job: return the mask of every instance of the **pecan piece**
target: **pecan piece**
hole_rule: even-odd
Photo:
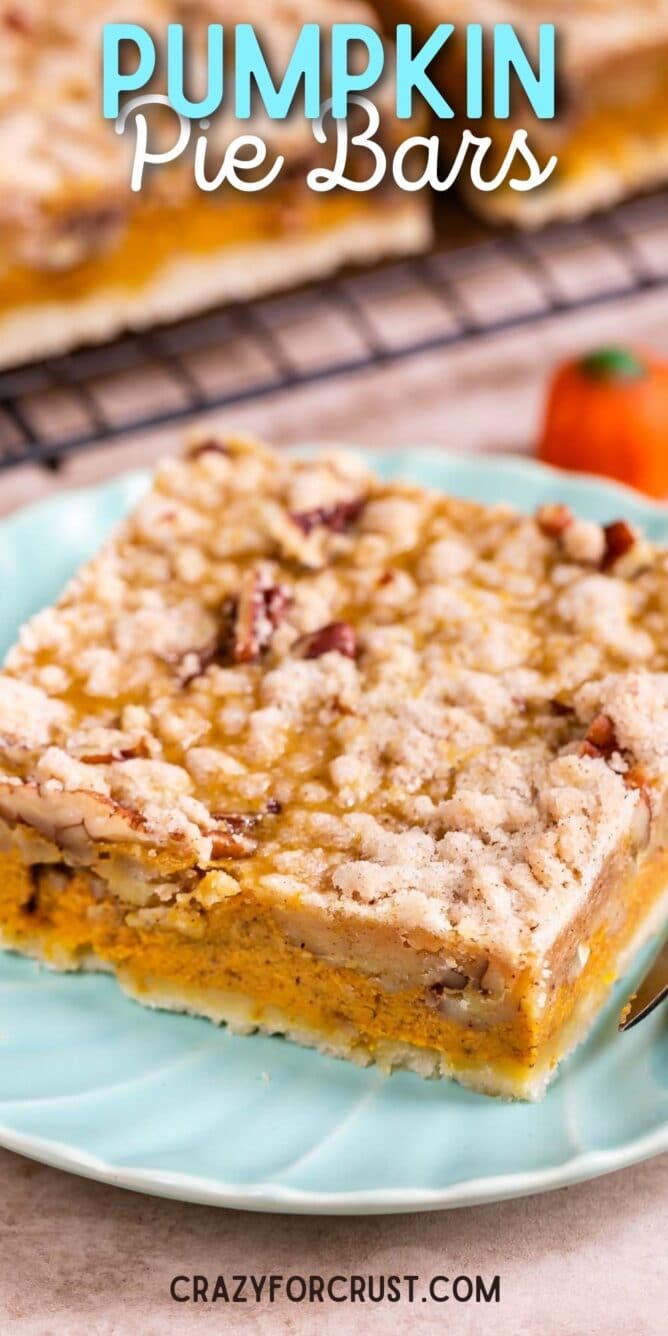
[[[235,834],[246,834],[253,830],[262,818],[262,813],[217,812],[212,813],[212,817],[215,822],[224,826],[231,832]]]
[[[270,585],[259,570],[252,570],[244,573],[238,598],[227,602],[226,611],[233,614],[233,630],[231,639],[230,654],[235,663],[253,662],[269,647],[273,634],[283,617],[289,601],[288,593],[282,585]]]
[[[291,512],[290,517],[295,525],[307,536],[317,527],[323,527],[335,533],[341,533],[348,529],[360,516],[366,504],[367,497],[361,497],[352,500],[335,503],[300,512]]]
[[[595,717],[590,726],[585,739],[582,745],[581,754],[590,757],[608,757],[619,748],[613,721],[608,715],[601,713]]]
[[[188,459],[195,460],[208,453],[213,453],[228,457],[230,453],[229,448],[221,441],[213,437],[195,442],[188,451]]]
[[[569,507],[560,503],[548,503],[540,506],[536,513],[536,521],[542,533],[547,537],[554,539],[559,539],[574,520],[573,514]]]
[[[587,734],[587,741],[604,752],[616,750],[617,745],[614,724],[611,718],[603,712],[593,719]]]
[[[574,707],[556,697],[548,700],[548,705],[551,712],[555,717],[566,718],[574,714]]]
[[[226,634],[213,640],[200,650],[192,650],[185,654],[179,665],[179,674],[182,687],[186,687],[203,675],[210,666],[223,656],[223,649],[230,637]]]
[[[155,834],[142,814],[121,804],[98,792],[86,790],[55,790],[30,782],[7,781],[0,784],[0,816],[11,825],[28,825],[48,840],[71,853],[87,850],[97,842],[111,844],[117,842],[155,844]],[[176,843],[183,837],[179,834],[172,837]]]
[[[329,652],[337,652],[351,659],[355,659],[358,651],[356,631],[348,622],[333,622],[308,635],[301,638],[296,644],[304,659],[316,659]]]
[[[18,6],[7,8],[0,16],[0,22],[5,28],[18,34],[25,35],[29,34],[32,29],[32,24],[27,14],[21,12]]]
[[[604,533],[606,548],[602,565],[604,570],[608,570],[631,550],[637,541],[636,533],[624,519],[613,522],[604,527]]]
[[[208,832],[212,839],[211,857],[214,861],[228,859],[239,859],[251,856],[257,849],[257,842],[247,836],[235,835],[232,831],[223,829]]]
[[[248,813],[214,812],[212,817],[217,826],[207,833],[212,837],[212,858],[216,860],[228,858],[242,858],[251,856],[257,850],[257,841],[251,837],[250,833],[261,820],[261,814]]]
[[[81,753],[78,758],[85,764],[98,765],[109,764],[134,759],[150,759],[150,751],[145,739],[139,739],[137,743],[126,747],[114,748],[108,752],[90,753]]]

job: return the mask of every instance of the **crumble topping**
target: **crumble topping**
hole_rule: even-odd
[[[278,899],[317,901],[327,912],[380,918],[397,926],[407,942],[455,931],[475,944],[499,943],[519,957],[552,941],[581,904],[615,851],[644,847],[668,777],[668,561],[632,529],[577,519],[563,507],[544,507],[532,520],[505,506],[488,507],[378,479],[341,451],[315,458],[275,454],[246,441],[209,438],[159,468],[152,489],[97,557],[72,580],[55,607],[37,615],[22,631],[0,678],[0,838],[18,843],[28,860],[86,863],[148,922],[182,921],[195,933],[199,907],[248,883]]]

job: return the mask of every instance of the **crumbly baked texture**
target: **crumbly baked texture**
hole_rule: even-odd
[[[580,1014],[590,1020],[631,942],[641,938],[668,882],[666,796],[668,776],[668,557],[621,520],[604,527],[550,504],[528,519],[506,504],[488,507],[377,478],[345,451],[297,458],[242,441],[203,436],[158,469],[152,489],[99,555],[75,577],[55,607],[41,612],[24,627],[0,678],[0,826],[5,857],[4,940],[68,967],[101,962],[141,997],[304,1035],[332,1049],[376,1058],[410,1049],[413,1065],[448,1071],[485,1090],[539,1094]]]
[[[489,134],[494,142],[497,167],[507,150],[513,129],[526,128],[531,146],[543,166],[553,153],[559,157],[556,170],[544,185],[529,192],[516,192],[506,186],[485,194],[470,187],[465,191],[471,208],[495,222],[507,222],[526,228],[538,227],[557,219],[576,219],[613,205],[625,197],[663,185],[668,179],[668,0],[639,0],[631,6],[614,0],[498,0],[481,0],[473,8],[469,0],[452,0],[446,17],[459,28],[474,20],[490,28],[497,23],[510,23],[523,35],[529,52],[536,52],[538,24],[555,23],[558,36],[558,82],[557,113],[554,121],[537,121],[524,97],[515,96],[509,122],[494,121],[490,115],[470,126],[475,134]],[[457,120],[442,126],[447,148],[458,142],[465,113],[465,42],[456,33],[446,46],[438,71],[447,95],[457,110]],[[393,23],[411,21],[424,37],[443,19],[443,7],[434,0],[378,0],[388,30]]]
[[[390,189],[368,197],[340,192],[317,197],[304,184],[311,166],[332,161],[332,147],[318,148],[310,124],[297,114],[284,121],[272,121],[258,111],[240,128],[226,108],[211,120],[206,171],[213,177],[231,138],[242,132],[260,134],[267,144],[269,164],[281,153],[286,163],[275,185],[251,197],[227,187],[206,195],[194,185],[192,160],[185,158],[146,177],[140,193],[130,191],[134,134],[119,136],[101,112],[100,57],[103,24],[125,16],[125,9],[106,0],[67,0],[55,7],[47,0],[0,0],[0,366],[116,335],[119,331],[185,315],[217,302],[243,299],[328,273],[343,264],[420,250],[429,244],[431,227],[427,200]],[[285,64],[303,22],[318,22],[325,30],[335,21],[375,21],[362,0],[221,0],[137,0],[131,17],[161,39],[170,21],[186,24],[190,67],[194,87],[207,86],[205,32],[209,22],[253,22],[278,69]],[[151,109],[151,136],[164,133],[166,146],[174,143],[175,127],[172,112]],[[391,88],[389,80],[383,97],[382,133],[393,142],[401,132],[390,112]],[[158,77],[153,91],[165,92]]]

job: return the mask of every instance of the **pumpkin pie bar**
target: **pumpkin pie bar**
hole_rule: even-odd
[[[229,140],[241,133],[260,134],[268,146],[268,166],[281,154],[286,162],[274,185],[251,195],[226,186],[206,194],[194,184],[192,156],[153,170],[137,194],[130,189],[134,131],[119,136],[102,116],[101,49],[103,23],[119,16],[106,0],[0,0],[0,367],[113,337],[123,330],[176,319],[222,302],[248,299],[329,274],[341,266],[424,249],[432,236],[428,201],[387,186],[362,195],[343,190],[316,194],[305,185],[309,169],[335,161],[332,143],[319,148],[309,122],[297,114],[280,123],[255,114],[241,125],[224,112],[211,120],[206,175],[215,176]],[[168,22],[182,20],[187,30],[194,86],[206,87],[205,35],[208,22],[254,21],[268,55],[284,66],[303,23],[318,22],[326,29],[335,19],[374,22],[372,11],[353,0],[134,0],[131,17],[163,42]],[[382,135],[388,148],[405,132],[392,117],[392,89],[388,81],[380,102]],[[165,148],[175,143],[176,123],[172,112],[154,107],[147,112],[152,135],[163,134]],[[362,172],[368,172],[367,150],[359,150]],[[354,175],[356,153],[351,149],[348,170]],[[152,93],[165,91],[158,78]]]
[[[506,154],[514,129],[527,129],[530,145],[543,167],[555,153],[559,164],[548,182],[525,194],[504,186],[487,194],[469,187],[466,198],[472,209],[494,221],[532,228],[559,219],[576,219],[610,206],[631,195],[668,183],[668,0],[636,0],[632,5],[615,0],[448,0],[378,0],[386,21],[411,21],[424,38],[443,18],[456,24],[458,30],[445,47],[439,73],[445,94],[457,111],[457,119],[443,127],[446,146],[459,138],[465,117],[466,59],[463,32],[466,23],[483,23],[490,33],[494,23],[511,23],[524,38],[527,51],[536,57],[538,24],[552,23],[556,25],[558,84],[555,120],[538,121],[525,98],[517,95],[508,121],[483,120],[470,123],[474,134],[492,136],[495,169]],[[522,166],[517,175],[524,179],[527,170]],[[488,163],[483,175],[494,175]]]
[[[504,504],[489,507],[376,477],[347,452],[299,457],[211,434],[159,467],[152,487],[96,558],[80,571],[57,602],[25,625],[0,677],[0,930],[4,945],[64,970],[108,969],[131,996],[148,1005],[196,1013],[239,1029],[278,1032],[334,1055],[450,1077],[487,1094],[538,1099],[563,1056],[581,1039],[621,970],[665,912],[668,883],[668,552],[654,548],[622,519],[603,527],[550,504],[528,519]]]

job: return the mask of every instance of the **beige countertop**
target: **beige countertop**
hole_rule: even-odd
[[[418,1332],[444,1328],[459,1334],[490,1332],[513,1336],[539,1331],[545,1336],[652,1336],[662,1330],[668,1305],[668,1156],[594,1182],[525,1200],[436,1215],[335,1220],[256,1216],[156,1200],[81,1180],[0,1151],[0,1329],[24,1336],[188,1333],[203,1330],[278,1332],[393,1331],[411,1322]],[[663,293],[453,350],[248,405],[224,416],[223,423],[274,441],[321,441],[378,446],[429,442],[464,449],[529,449],[537,425],[548,366],[559,356],[602,342],[635,338],[668,354],[668,297]],[[281,1299],[273,1305],[176,1304],[169,1299],[169,1281],[175,1274],[228,1275],[234,1273],[335,1274],[501,1275],[500,1304],[325,1305],[317,1310]],[[81,484],[152,459],[176,445],[180,432],[166,432],[76,456],[56,475],[29,467],[0,476],[0,511],[6,511],[59,487]]]
[[[20,1336],[156,1336],[221,1331],[240,1333],[352,1332],[445,1331],[467,1336],[490,1332],[511,1336],[659,1336],[668,1298],[665,1261],[668,1236],[668,1156],[596,1181],[529,1199],[445,1213],[358,1219],[250,1215],[163,1201],[77,1179],[0,1152],[1,1330]],[[487,1306],[444,1304],[324,1305],[317,1309],[280,1299],[274,1306],[174,1303],[168,1293],[174,1275],[252,1274],[346,1274],[501,1275],[500,1303]]]

